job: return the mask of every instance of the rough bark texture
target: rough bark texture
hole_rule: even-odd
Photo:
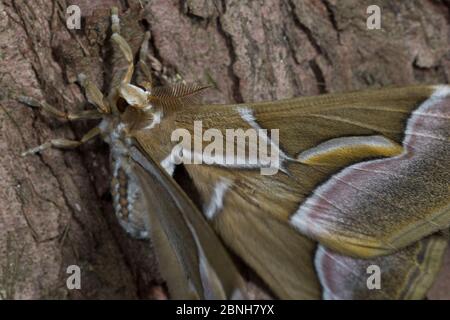
[[[420,83],[448,83],[450,76],[450,49],[449,1],[277,0],[175,0],[125,1],[105,0],[97,1],[5,0],[0,3],[0,279],[1,298],[164,298],[164,291],[149,242],[130,239],[119,227],[112,212],[108,190],[108,150],[101,142],[90,143],[75,151],[48,150],[39,155],[23,158],[19,156],[22,151],[56,137],[78,138],[95,123],[62,123],[14,101],[17,94],[23,94],[42,99],[62,110],[79,110],[85,107],[84,97],[75,82],[77,73],[84,72],[101,88],[106,88],[110,65],[109,26],[109,9],[113,4],[122,7],[123,34],[137,50],[145,28],[152,32],[151,51],[163,66],[154,65],[163,83],[181,77],[189,81],[212,83],[216,87],[204,99],[210,102],[253,101],[360,89],[368,87]],[[430,298],[450,298],[450,254],[446,261],[445,271],[430,294]],[[81,30],[69,31],[65,26],[65,11],[69,4],[79,4],[83,17]],[[66,290],[66,267],[72,263],[82,267],[82,290]],[[366,8],[377,3],[382,9],[382,30],[368,30],[366,26]]]

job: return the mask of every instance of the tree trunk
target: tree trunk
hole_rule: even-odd
[[[436,1],[286,0],[166,0],[132,1],[106,0],[50,1],[4,0],[0,7],[0,298],[165,298],[165,291],[149,242],[130,239],[119,226],[113,214],[108,188],[109,184],[108,148],[100,141],[93,142],[73,151],[47,150],[36,156],[20,157],[21,152],[55,137],[80,138],[95,122],[63,123],[17,102],[17,95],[27,95],[44,100],[61,110],[79,110],[85,107],[85,100],[75,80],[77,74],[83,72],[100,88],[106,89],[111,67],[109,37],[110,32],[109,9],[114,5],[121,7],[122,33],[136,52],[146,29],[151,31],[150,51],[155,58],[152,65],[160,83],[172,82],[181,77],[187,81],[213,84],[215,88],[206,95],[205,101],[219,103],[270,100],[329,92],[340,92],[371,87],[420,83],[448,83],[450,76],[450,1]],[[430,298],[450,298],[450,253],[440,279],[430,293]],[[72,4],[79,5],[83,19],[80,30],[67,30],[65,9]],[[81,290],[68,290],[66,284],[68,265],[79,265],[82,271]],[[368,30],[366,8],[374,2],[381,7],[381,29]]]

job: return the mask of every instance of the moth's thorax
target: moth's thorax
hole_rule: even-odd
[[[148,106],[142,109],[138,109],[130,106],[122,113],[118,115],[113,114],[105,116],[99,126],[103,139],[112,146],[122,142],[122,144],[131,145],[131,137],[135,135],[138,132],[145,131],[149,131],[162,123],[163,113],[162,109],[155,108],[150,103]]]
[[[129,134],[129,130],[126,124],[122,122],[118,116],[106,116],[102,121],[99,126],[103,140],[110,145],[111,153],[118,153],[117,156],[120,154],[124,155],[128,154],[127,149],[131,146],[132,142]]]

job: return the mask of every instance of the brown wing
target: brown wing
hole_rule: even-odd
[[[265,129],[279,129],[281,168],[285,167],[287,174],[280,171],[274,176],[250,175],[233,172],[232,175],[244,180],[256,190],[267,190],[275,180],[295,196],[297,207],[295,211],[287,203],[284,210],[275,210],[275,215],[289,220],[291,224],[303,233],[341,252],[352,255],[369,257],[375,255],[385,254],[406,246],[434,232],[447,228],[450,224],[450,143],[450,98],[448,85],[437,88],[433,87],[414,87],[289,100],[283,102],[197,108],[194,114],[186,110],[179,114],[177,125],[192,129],[192,118],[203,121],[204,130],[214,126],[219,129],[259,127]],[[253,124],[244,119],[253,119]],[[214,123],[213,118],[221,119]]]
[[[387,299],[391,300],[418,299],[423,299],[432,285],[440,268],[448,241],[448,237],[436,234],[425,238],[409,246],[390,255],[367,259],[361,259],[353,258],[339,254],[323,246],[319,247],[315,259],[315,265],[324,288],[323,298],[328,299],[359,299]]]
[[[185,165],[202,196],[205,207],[204,212],[225,243],[255,270],[280,298],[318,298],[321,292],[314,265],[315,241],[342,254],[365,258],[394,253],[432,233],[450,226],[449,195],[450,153],[449,144],[449,86],[436,87],[422,86],[302,98],[282,101],[250,104],[214,106],[200,106],[185,108],[176,114],[175,126],[187,129],[194,135],[193,120],[202,120],[203,130],[214,128],[222,132],[229,128],[279,129],[279,152],[281,161],[278,173],[270,176],[261,175],[259,166],[213,165]],[[148,143],[144,136],[140,141],[148,152],[155,149],[154,143]],[[394,286],[409,287],[411,283],[397,282]],[[425,271],[428,266],[425,258],[420,265]]]
[[[148,211],[148,223],[151,235],[159,259],[160,269],[167,282],[171,297],[177,299],[227,299],[243,297],[243,282],[237,270],[227,252],[215,234],[191,201],[175,182],[149,156],[145,156],[138,149],[133,148],[131,154],[133,160],[132,165],[140,182],[143,197],[148,203],[147,207],[153,209]]]

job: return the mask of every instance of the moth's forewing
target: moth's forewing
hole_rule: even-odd
[[[277,179],[295,198],[298,205],[309,198],[308,209],[314,211],[317,203],[317,212],[305,213],[300,205],[295,212],[289,208],[271,213],[290,219],[292,224],[302,232],[344,253],[360,256],[369,256],[388,253],[416,241],[429,234],[445,228],[450,224],[449,197],[450,165],[449,125],[450,109],[450,97],[445,97],[450,91],[449,87],[445,86],[439,88],[422,86],[303,98],[271,103],[250,104],[241,106],[202,107],[180,113],[177,118],[177,125],[189,127],[190,119],[203,120],[205,129],[215,126],[222,130],[229,127],[249,128],[236,109],[244,107],[250,109],[255,120],[262,129],[280,129],[280,149],[287,157],[296,158],[300,156],[301,163],[285,159],[281,161],[290,173],[289,179],[260,176],[235,172],[230,173],[244,180],[257,190],[267,185],[274,186]],[[362,137],[359,148],[354,148],[354,141],[349,138]],[[380,142],[380,138],[390,139],[392,147]],[[308,150],[312,152],[307,161],[301,157]],[[364,161],[387,156],[395,156],[388,159]],[[222,119],[214,124],[212,116]],[[330,189],[326,195],[321,194],[326,191],[317,187]],[[324,203],[315,198],[325,198]],[[199,171],[194,165],[192,171]]]
[[[229,299],[243,297],[245,293],[243,289],[244,284],[238,271],[221,242],[193,203],[175,182],[158,164],[154,162],[149,154],[144,154],[138,149],[133,147],[131,151],[132,167],[140,181],[143,197],[151,210],[147,211],[149,228],[159,259],[161,272],[165,277],[172,298]]]
[[[403,150],[399,155],[393,157],[362,162],[347,167],[327,180],[302,204],[290,221],[303,232],[345,253],[368,257],[375,255],[389,253],[406,246],[434,232],[448,228],[450,224],[450,120],[450,89],[446,86],[435,91],[431,97],[416,106],[405,121],[401,143]],[[379,124],[389,127],[389,118],[379,120]],[[336,238],[344,245],[334,245]]]
[[[186,128],[194,137],[193,122],[201,119],[204,130],[214,128],[224,132],[230,128],[247,128],[279,129],[281,164],[279,173],[272,176],[261,175],[259,168],[219,165],[190,165],[186,166],[205,203],[205,214],[226,244],[255,270],[280,298],[314,298],[321,295],[313,264],[315,246],[303,234],[338,252],[356,257],[369,257],[396,252],[432,233],[446,228],[450,223],[448,178],[450,170],[448,123],[449,114],[448,87],[420,86],[301,98],[274,102],[234,105],[186,107],[175,113],[175,127]],[[146,153],[151,153],[157,146],[148,139],[139,138]],[[215,207],[212,215],[208,210],[219,190],[222,196],[221,205]],[[381,162],[388,166],[374,168],[370,167]],[[167,159],[168,154],[162,154],[158,161]],[[323,188],[328,186],[334,192],[324,192]]]

